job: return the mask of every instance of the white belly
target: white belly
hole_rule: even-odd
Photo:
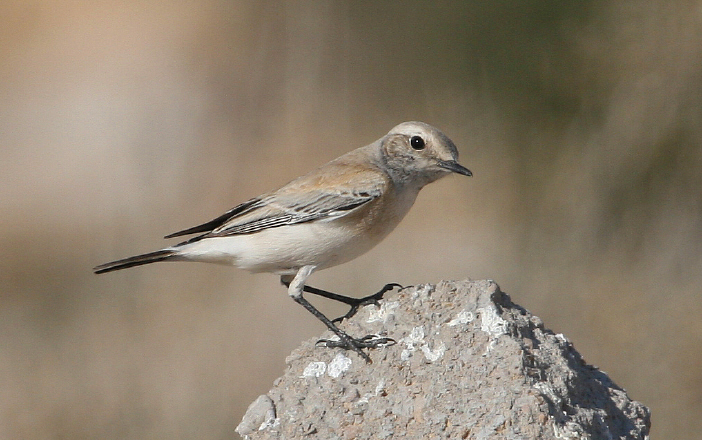
[[[295,225],[272,228],[252,234],[238,235],[226,237],[207,238],[179,248],[180,257],[186,260],[217,263],[231,265],[254,272],[270,272],[280,274],[294,274],[301,266],[314,265],[319,270],[349,261],[368,251],[386,235],[374,237],[360,236],[345,228],[330,223],[311,222]]]

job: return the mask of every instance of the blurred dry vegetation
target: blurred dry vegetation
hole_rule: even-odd
[[[320,333],[323,326],[287,298],[275,275],[251,275],[231,268],[192,264],[161,264],[100,276],[90,273],[95,264],[164,246],[161,236],[215,217],[241,201],[273,188],[349,150],[369,143],[403,120],[422,120],[438,126],[454,140],[474,178],[450,177],[425,189],[403,224],[380,246],[356,261],[315,275],[311,284],[348,294],[365,295],[387,282],[410,284],[468,277],[495,279],[517,302],[543,318],[549,327],[568,336],[588,362],[602,367],[629,395],[653,408],[653,437],[694,439],[702,429],[702,75],[702,2],[679,0],[626,1],[310,2],[12,1],[0,3],[0,247],[0,439],[141,439],[230,438],[247,405],[283,372],[285,355],[303,339]],[[322,304],[330,314],[342,310]]]

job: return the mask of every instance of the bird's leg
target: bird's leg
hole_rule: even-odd
[[[361,307],[372,304],[379,306],[378,302],[383,296],[387,292],[397,287],[401,289],[404,287],[399,284],[395,283],[388,283],[381,290],[374,294],[361,298],[357,298],[341,295],[306,285],[303,286],[303,291],[309,293],[324,297],[325,298],[334,300],[351,306],[348,312],[342,316],[332,320],[335,323],[351,317],[356,314]],[[282,278],[281,281],[286,287],[289,287],[290,282]]]
[[[402,286],[396,283],[391,283],[384,285],[382,289],[372,295],[369,295],[362,298],[354,298],[347,296],[339,295],[319,289],[311,286],[307,286],[310,290],[305,289],[305,292],[313,293],[320,296],[342,302],[351,306],[348,312],[344,315],[332,320],[332,322],[340,322],[351,317],[356,314],[361,307],[371,304],[380,307],[379,301],[383,299],[383,295],[396,287],[402,289]]]
[[[328,329],[335,333],[339,337],[339,341],[325,340],[317,341],[328,347],[336,347],[354,351],[368,363],[372,363],[372,359],[361,349],[366,348],[375,348],[379,346],[395,342],[391,339],[369,335],[359,339],[353,338],[341,330],[330,320],[303,297],[304,283],[311,274],[315,268],[314,266],[303,266],[291,280],[289,276],[281,276],[281,282],[288,287],[288,293],[297,303],[301,305],[326,325]]]

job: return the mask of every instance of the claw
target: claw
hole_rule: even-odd
[[[385,293],[396,288],[402,289],[404,287],[397,283],[388,283],[380,291],[372,295],[363,298],[355,299],[352,303],[348,303],[352,306],[347,313],[331,321],[334,323],[337,323],[350,318],[356,314],[360,308],[370,304],[380,307],[379,301]]]
[[[341,348],[347,350],[352,350],[359,354],[368,364],[373,363],[368,354],[362,350],[394,345],[396,342],[393,338],[381,337],[378,335],[367,335],[361,338],[353,338],[348,336],[337,339],[321,339],[316,342],[317,345],[321,345],[330,348]]]

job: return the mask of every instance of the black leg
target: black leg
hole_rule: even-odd
[[[306,285],[303,287],[303,291],[309,293],[340,302],[351,306],[350,310],[344,315],[331,321],[334,323],[340,322],[344,319],[347,319],[355,315],[360,307],[371,304],[378,306],[378,302],[383,296],[387,292],[395,288],[396,287],[401,289],[403,288],[400,284],[394,283],[388,283],[380,291],[372,295],[361,298],[348,297]],[[283,281],[282,282],[287,288],[290,283]]]
[[[335,324],[319,311],[301,295],[292,298],[304,307],[327,326],[329,330],[333,332],[339,337],[339,341],[325,340],[317,341],[328,347],[336,347],[354,351],[368,363],[372,363],[371,358],[361,349],[366,348],[375,348],[382,345],[394,344],[396,342],[389,338],[378,337],[371,335],[366,336],[360,339],[353,338],[338,328]]]
[[[363,298],[348,298],[354,300],[350,303],[346,303],[352,306],[346,314],[333,320],[332,322],[340,322],[346,319],[348,319],[355,315],[360,308],[366,305],[374,304],[379,307],[379,301],[386,292],[390,291],[396,287],[402,289],[403,287],[396,283],[388,283],[381,290],[374,294]]]

